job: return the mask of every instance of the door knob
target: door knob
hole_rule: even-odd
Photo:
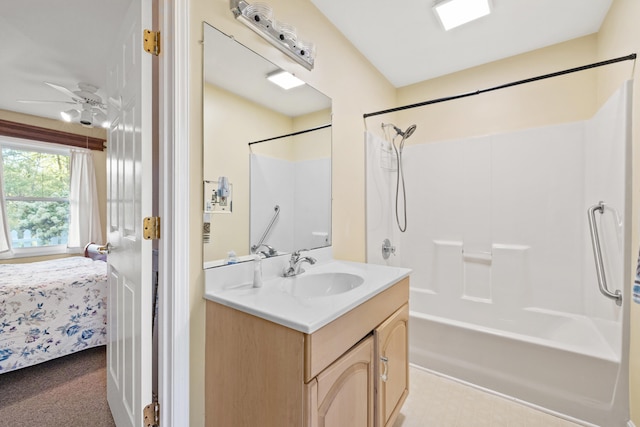
[[[99,254],[106,255],[110,253],[111,251],[111,244],[107,242],[106,244],[97,248],[96,249]]]

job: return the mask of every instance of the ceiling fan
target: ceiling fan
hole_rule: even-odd
[[[63,120],[70,122],[79,117],[79,123],[86,127],[91,127],[95,124],[104,127],[108,127],[108,122],[105,110],[107,106],[103,102],[101,97],[96,93],[99,88],[91,84],[82,82],[78,83],[78,90],[72,91],[63,86],[47,82],[43,82],[47,85],[70,97],[70,101],[61,101],[53,100],[49,101],[43,100],[20,100],[17,102],[26,103],[34,103],[47,104],[52,103],[77,105],[78,107],[67,110],[60,113]]]

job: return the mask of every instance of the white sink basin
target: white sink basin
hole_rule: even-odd
[[[312,298],[323,297],[345,293],[358,287],[364,283],[364,278],[354,274],[338,272],[326,272],[328,273],[305,274],[284,279],[282,289],[286,292],[298,297]]]
[[[286,257],[274,257],[262,260],[263,274],[263,287],[253,288],[254,264],[246,263],[218,268],[208,268],[205,272],[205,298],[210,301],[224,305],[307,334],[311,334],[409,275],[410,270],[403,268],[319,258],[318,262],[296,277],[286,278],[282,276],[282,271],[288,264]],[[311,254],[316,257],[317,252],[321,254],[324,249],[320,249]]]

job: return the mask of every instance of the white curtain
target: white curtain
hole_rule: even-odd
[[[70,193],[69,197],[70,207],[70,217],[68,241],[68,248],[82,248],[88,243],[103,243],[102,227],[100,221],[98,198],[93,159],[91,151],[82,149],[73,149],[71,154]]]
[[[3,170],[3,165],[2,150],[0,150],[0,253],[11,251],[11,241],[8,228],[8,223],[6,213],[6,207],[4,197]]]

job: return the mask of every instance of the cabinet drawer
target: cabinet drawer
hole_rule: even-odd
[[[305,335],[305,370],[304,374],[305,382],[308,382],[373,330],[407,302],[409,297],[409,278],[407,277],[364,303],[310,335]]]

